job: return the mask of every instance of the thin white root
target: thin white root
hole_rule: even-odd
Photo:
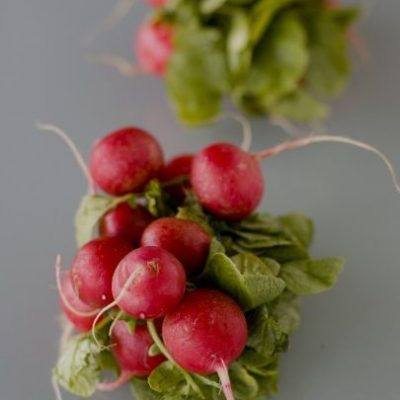
[[[137,66],[131,63],[131,61],[123,57],[117,55],[106,53],[101,53],[99,54],[90,54],[86,56],[86,60],[91,63],[101,65],[115,69],[123,76],[131,78],[143,73],[143,71]]]
[[[123,311],[119,311],[115,318],[114,318],[112,323],[111,324],[109,330],[108,335],[110,338],[112,334],[115,327],[117,323],[121,318],[123,314]]]
[[[89,191],[92,195],[96,193],[96,187],[94,182],[92,178],[87,165],[81,153],[76,145],[68,135],[68,134],[55,125],[38,122],[36,124],[37,129],[55,134],[61,138],[67,145],[71,151],[77,162],[82,172],[86,178],[88,182],[89,187]]]
[[[111,30],[119,24],[130,12],[136,0],[118,0],[114,6],[111,12],[94,30],[83,39],[83,45],[88,46],[95,41],[98,36],[103,33]]]
[[[51,380],[54,393],[55,397],[56,400],[63,400],[60,388],[57,381],[55,377],[53,376]]]
[[[351,45],[354,49],[360,60],[366,63],[370,61],[372,57],[371,58],[371,53],[367,44],[365,41],[358,32],[357,30],[353,29],[349,32],[349,40]]]
[[[99,311],[98,309],[93,309],[93,311],[83,312],[79,310],[78,310],[73,306],[70,304],[63,291],[61,279],[61,275],[62,265],[61,255],[57,255],[55,266],[56,278],[57,288],[61,299],[66,308],[76,315],[82,317],[93,317],[97,315]]]
[[[122,370],[119,376],[116,380],[109,382],[101,382],[97,384],[97,389],[100,391],[105,392],[109,392],[117,389],[122,386],[135,376],[134,372]]]
[[[118,304],[122,299],[126,293],[130,285],[131,285],[138,274],[138,270],[134,270],[126,281],[117,297],[114,300],[114,301],[109,304],[99,311],[94,320],[92,326],[92,336],[96,344],[101,351],[104,348],[97,338],[96,333],[96,327],[97,323],[101,317],[105,313],[110,310],[114,307],[118,305]]]
[[[230,380],[229,376],[229,372],[227,367],[224,361],[221,359],[219,363],[219,365],[216,371],[220,380],[222,390],[225,396],[226,400],[234,400],[234,397]]]
[[[241,125],[242,129],[242,134],[243,138],[242,141],[241,146],[240,146],[243,151],[247,152],[250,150],[252,142],[252,129],[250,121],[245,117],[239,114],[227,112],[228,113],[223,113],[218,119],[220,120],[229,119],[237,121]]]
[[[280,117],[271,117],[270,122],[274,125],[278,127],[291,137],[293,138],[297,138],[303,136],[304,133],[301,130],[288,120],[284,118]]]
[[[394,169],[388,158],[380,151],[376,148],[366,143],[351,139],[346,137],[330,135],[321,135],[319,136],[311,136],[291,141],[285,142],[276,146],[254,154],[254,157],[259,160],[275,156],[285,151],[304,147],[314,143],[331,142],[342,143],[352,145],[373,153],[379,156],[384,162],[391,176],[394,185],[398,193],[400,193],[400,184]]]

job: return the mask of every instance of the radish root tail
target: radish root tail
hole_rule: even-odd
[[[216,371],[220,380],[222,391],[223,392],[226,399],[227,400],[234,400],[234,397],[230,380],[229,376],[229,372],[227,367],[224,361],[221,359],[219,363],[219,365]]]
[[[340,136],[328,135],[322,135],[318,136],[311,136],[295,140],[282,143],[272,148],[266,149],[254,154],[254,157],[259,160],[272,157],[288,150],[292,150],[304,147],[314,143],[331,142],[349,144],[373,153],[383,160],[391,176],[394,185],[398,193],[400,193],[400,184],[393,166],[387,157],[378,149],[366,143],[349,138]]]
[[[90,173],[87,165],[81,153],[74,142],[72,140],[66,133],[58,127],[54,125],[37,122],[36,125],[37,129],[47,132],[53,133],[58,136],[64,141],[71,151],[77,162],[82,172],[88,181],[89,189],[90,194],[96,194],[96,186]]]
[[[54,393],[55,397],[56,400],[63,400],[60,388],[58,383],[55,377],[53,376],[51,380]]]
[[[116,380],[109,382],[101,382],[97,384],[97,389],[102,392],[109,392],[117,389],[122,386],[134,377],[134,373],[130,371],[128,371],[122,370],[119,376]]]
[[[73,306],[70,304],[68,300],[63,291],[61,279],[61,275],[62,265],[61,255],[57,255],[55,267],[56,278],[57,288],[61,299],[64,305],[73,313],[78,316],[83,317],[93,317],[97,315],[99,311],[98,309],[94,309],[93,311],[83,312],[78,310]]]
[[[127,59],[121,56],[116,55],[107,53],[102,53],[98,54],[90,54],[86,56],[86,60],[91,63],[108,67],[110,67],[116,70],[123,76],[131,78],[139,75],[144,73],[139,67],[133,64]]]

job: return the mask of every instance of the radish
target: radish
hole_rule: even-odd
[[[116,381],[112,382],[106,382],[98,384],[98,389],[102,391],[110,391],[119,387],[135,376],[140,377],[146,377],[161,363],[166,359],[163,355],[149,356],[149,349],[154,343],[146,325],[136,325],[134,332],[132,334],[129,330],[126,322],[121,320],[116,323],[112,333],[111,339],[112,345],[111,350],[121,370],[120,375]]]
[[[167,4],[168,0],[147,0],[148,4],[152,6],[157,8],[162,7],[163,7]]]
[[[121,203],[114,209],[105,214],[101,220],[99,226],[99,232],[101,237],[117,237],[130,242],[133,246],[137,247],[140,243],[140,239],[144,230],[155,218],[142,206],[132,207],[127,203]]]
[[[85,303],[93,307],[103,307],[112,301],[111,283],[113,274],[118,264],[124,256],[128,254],[134,248],[131,244],[118,238],[103,238],[93,240],[88,243],[79,249],[72,263],[72,279],[74,287],[80,299]]]
[[[141,246],[158,246],[168,251],[176,257],[183,265],[188,275],[193,275],[201,272],[208,256],[211,239],[202,227],[193,221],[185,220],[169,217],[165,218],[161,218],[151,223],[144,231],[141,241]]]
[[[61,272],[62,267],[61,264],[61,258],[59,255],[56,262],[56,278],[58,291],[59,291],[61,307],[65,315],[77,331],[82,332],[90,331],[96,316],[99,310],[89,306],[80,300],[73,287],[71,272],[69,271]]]
[[[167,251],[158,247],[149,246],[147,247],[142,247],[131,252],[120,262],[114,274],[112,281],[112,290],[115,300],[113,303],[109,304],[103,312],[117,304],[124,313],[138,319],[150,319],[162,317],[177,306],[184,293],[186,284],[186,278],[185,271],[181,263],[171,254]]]
[[[228,400],[233,400],[233,395],[228,373],[227,366],[239,357],[243,350],[247,341],[247,324],[244,314],[240,308],[230,297],[216,290],[204,289],[199,289],[192,292],[188,292],[177,308],[166,316],[163,323],[162,334],[165,346],[177,364],[189,372],[203,374],[218,373],[225,396]]]
[[[139,65],[143,71],[156,75],[161,76],[165,74],[171,54],[173,50],[173,29],[170,25],[157,21],[150,21],[141,26],[137,34],[135,46]]]
[[[91,174],[96,183],[106,192],[112,195],[118,196],[137,191],[142,189],[150,179],[156,177],[163,165],[163,153],[160,144],[153,136],[141,129],[128,126],[106,136],[95,145],[92,152],[90,163],[90,168]]]
[[[184,154],[175,157],[166,164],[161,171],[160,177],[161,181],[166,183],[171,182],[171,184],[165,186],[165,190],[173,197],[180,201],[184,199],[186,192],[190,186],[189,182],[172,184],[180,178],[189,177],[190,175],[193,158],[194,156],[190,154]]]
[[[346,137],[329,135],[315,135],[282,143],[274,147],[266,149],[252,155],[248,154],[238,147],[231,144],[223,143],[212,144],[201,151],[194,157],[190,178],[192,187],[203,207],[216,216],[226,220],[240,220],[250,215],[256,208],[261,199],[264,188],[264,184],[259,162],[277,155],[285,151],[304,147],[314,143],[331,142],[349,144],[374,153],[384,161],[391,175],[396,190],[400,193],[400,186],[392,165],[384,154],[372,146]]]
[[[213,214],[220,218],[233,221],[242,219],[248,216],[258,205],[262,197],[264,186],[263,178],[259,162],[249,154],[234,145],[226,143],[216,143],[205,148],[196,155],[193,160],[191,174],[191,184],[203,207]]]

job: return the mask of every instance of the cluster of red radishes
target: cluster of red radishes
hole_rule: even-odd
[[[116,309],[136,321],[154,320],[155,326],[161,331],[162,339],[169,357],[186,371],[202,374],[217,372],[220,376],[226,398],[233,399],[225,367],[239,357],[247,342],[247,325],[243,311],[230,297],[218,291],[205,288],[186,291],[187,279],[195,278],[201,273],[208,257],[211,238],[204,228],[195,222],[173,217],[156,218],[142,205],[133,206],[124,202],[103,216],[99,224],[99,237],[86,244],[77,251],[70,270],[61,275],[58,267],[58,276],[62,309],[69,320],[79,332],[93,331],[108,310]],[[188,189],[193,190],[205,210],[221,219],[233,221],[245,218],[257,207],[263,192],[263,180],[259,163],[255,158],[234,145],[226,143],[212,144],[195,155],[181,155],[165,164],[161,147],[155,138],[145,131],[135,128],[124,128],[106,136],[95,145],[91,156],[90,173],[96,187],[113,196],[121,196],[142,191],[151,179],[156,178],[165,183],[170,196],[182,201]],[[115,382],[100,385],[100,389],[111,390],[135,376],[146,376],[165,359],[165,354],[150,355],[149,350],[154,342],[146,324],[138,324],[132,334],[125,320],[121,319],[114,324],[111,335],[112,351],[121,371],[120,378]],[[177,179],[187,176],[187,180]]]

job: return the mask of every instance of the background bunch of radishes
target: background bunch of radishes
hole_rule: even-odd
[[[88,173],[90,193],[83,199],[76,220],[78,250],[69,270],[63,271],[60,256],[55,264],[62,309],[72,327],[81,334],[63,338],[61,353],[53,374],[57,394],[59,384],[73,393],[87,398],[96,390],[111,391],[131,380],[137,399],[205,399],[215,398],[258,399],[277,390],[279,353],[287,349],[288,336],[298,325],[298,296],[318,293],[329,288],[335,283],[343,265],[340,259],[311,260],[307,252],[312,236],[312,223],[305,217],[295,214],[277,218],[253,213],[261,198],[264,185],[258,158],[229,143],[213,143],[194,155],[180,155],[165,164],[161,147],[152,135],[138,128],[123,128],[105,137],[94,145]],[[103,372],[107,370],[115,371],[119,377],[113,381],[104,380]],[[99,195],[98,187],[111,196]]]

